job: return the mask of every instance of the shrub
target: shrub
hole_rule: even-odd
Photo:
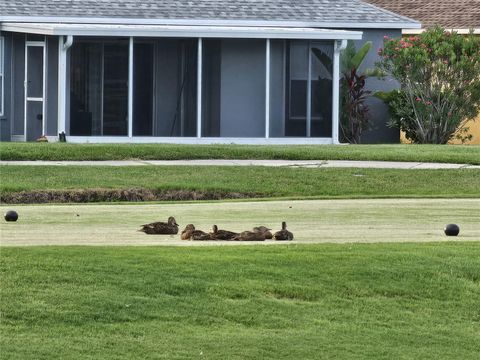
[[[444,144],[454,137],[464,137],[464,131],[462,127],[466,119],[474,118],[480,112],[480,39],[472,34],[465,36],[436,27],[428,30],[419,35],[400,39],[384,38],[384,48],[377,51],[383,60],[377,64],[380,71],[390,74],[400,82],[401,90],[392,93],[387,96],[392,117],[390,125],[398,127],[406,133],[407,138],[416,143],[427,143]]]

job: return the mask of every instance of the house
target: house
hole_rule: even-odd
[[[414,29],[412,28],[402,29],[403,35],[414,35],[423,31],[424,29],[438,25],[448,30],[454,31],[460,34],[468,34],[471,30],[480,36],[480,0],[438,0],[434,1],[422,0],[364,0],[372,4],[419,21],[422,25],[422,29]],[[469,133],[473,136],[472,140],[467,142],[471,144],[480,144],[480,114],[476,119],[468,121],[465,126],[469,128]],[[457,144],[460,141],[452,141]]]
[[[413,20],[356,0],[33,0],[29,1],[3,0],[0,4],[0,24],[1,138],[7,141],[32,141],[45,134],[52,142],[64,131],[69,142],[155,142],[188,143],[319,144],[338,143],[339,55],[348,40],[362,41],[371,40],[380,47],[384,36],[400,36],[403,28],[420,28],[420,24]],[[398,133],[384,126],[387,109],[382,103],[373,112],[378,125],[372,141],[398,141]],[[397,85],[391,81],[376,86],[386,90]],[[368,61],[371,66],[377,59],[373,51]],[[317,49],[324,55],[320,58],[314,55],[312,49]]]

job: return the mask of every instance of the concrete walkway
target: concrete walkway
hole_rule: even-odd
[[[0,161],[0,165],[57,166],[148,166],[146,165],[155,166],[256,166],[279,167],[325,168],[365,168],[388,169],[480,169],[478,165],[442,163],[406,162],[372,161],[325,160],[215,160],[135,160],[113,161]]]

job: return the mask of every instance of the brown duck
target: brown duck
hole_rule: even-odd
[[[277,240],[293,240],[294,238],[293,233],[292,233],[286,229],[287,226],[285,221],[283,222],[282,223],[282,230],[276,232],[273,236],[274,239]]]
[[[196,230],[194,225],[192,224],[188,224],[182,232],[181,235],[181,239],[184,240],[195,240],[200,241],[211,240],[211,236],[207,233],[200,230]]]
[[[174,217],[169,217],[167,223],[163,222],[156,222],[148,224],[142,225],[142,227],[139,231],[145,232],[147,234],[177,234],[178,232],[178,225],[176,222]]]
[[[265,234],[261,232],[257,231],[258,232],[252,231],[244,231],[239,234],[233,238],[232,239],[232,240],[237,241],[265,241]]]
[[[269,231],[272,230],[264,226],[260,226],[258,227],[254,227],[253,230],[255,232],[259,232],[264,233],[265,237],[265,239],[272,239],[273,236],[271,232]]]
[[[210,235],[213,240],[231,240],[236,236],[239,234],[237,233],[225,230],[219,230],[217,226],[218,225],[213,225],[212,229],[213,231]]]

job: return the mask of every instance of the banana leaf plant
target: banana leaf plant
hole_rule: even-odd
[[[370,96],[371,92],[365,89],[366,79],[371,76],[379,76],[379,70],[370,69],[360,72],[359,69],[365,58],[372,47],[372,42],[368,41],[357,51],[353,42],[349,41],[346,48],[343,53],[341,59],[340,101],[340,128],[342,137],[342,141],[352,143],[360,143],[362,132],[369,127],[369,109],[366,103],[367,98]],[[332,64],[332,59],[315,47],[312,52],[325,67],[331,68]]]

